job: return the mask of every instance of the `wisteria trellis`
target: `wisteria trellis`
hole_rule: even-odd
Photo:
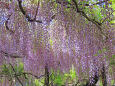
[[[0,51],[7,52],[10,56],[6,56],[1,52],[0,55],[0,64],[3,64],[4,60],[4,57],[7,62],[14,62],[15,64],[15,58],[12,58],[11,55],[16,54],[17,55],[21,57],[22,57],[24,63],[25,69],[25,70],[30,71],[31,71],[36,74],[42,73],[42,72],[47,64],[48,68],[49,69],[60,70],[63,72],[68,72],[73,64],[75,68],[79,78],[83,78],[80,76],[91,77],[95,76],[95,72],[98,75],[100,71],[101,71],[103,67],[108,68],[109,64],[109,62],[104,57],[106,56],[111,57],[114,53],[115,52],[113,42],[114,30],[109,25],[107,26],[108,22],[103,24],[101,28],[104,28],[102,33],[97,25],[97,23],[89,19],[80,11],[79,10],[72,7],[67,10],[66,6],[62,3],[54,2],[56,0],[40,0],[38,5],[38,3],[36,3],[32,4],[29,0],[21,0],[11,0],[13,1],[3,0],[5,1],[0,1],[0,34]],[[99,51],[105,49],[109,50],[102,53],[99,53]],[[76,0],[71,0],[73,1],[72,3],[75,8],[75,4],[74,1]],[[104,33],[108,34],[105,36],[103,33]],[[89,21],[90,22],[86,23],[88,19]],[[23,10],[21,7],[22,4]],[[107,40],[106,37],[107,36],[108,36]],[[109,80],[109,76],[108,79],[106,80]]]

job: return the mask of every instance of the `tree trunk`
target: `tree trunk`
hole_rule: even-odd
[[[83,86],[96,86],[97,81],[98,83],[99,77],[97,73],[96,72],[94,77],[92,77],[93,81],[93,83],[91,83],[89,79],[89,81],[87,81],[86,85]]]
[[[103,86],[107,86],[107,82],[106,77],[105,69],[104,65],[103,65],[101,73],[102,75],[102,82]]]
[[[45,86],[49,86],[49,75],[48,66],[46,64],[45,69]]]

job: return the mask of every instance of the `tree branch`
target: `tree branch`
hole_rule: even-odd
[[[96,27],[97,25],[100,30],[102,28],[100,27],[101,25],[101,23],[97,21],[93,20],[95,19],[90,19],[85,13],[85,12],[79,9],[78,6],[77,2],[74,0],[72,0],[74,3],[76,7],[78,13],[79,13],[83,16],[89,21],[90,21],[96,25]]]
[[[9,21],[12,14],[11,14],[7,16],[9,17],[8,18],[5,23],[6,30],[10,31],[8,32],[14,33],[14,31],[10,29],[9,29],[8,25],[8,21]]]
[[[15,74],[15,76],[19,83],[23,86],[23,84],[17,75],[15,70],[13,66],[11,65],[13,64],[10,64]]]
[[[4,56],[8,57],[9,56],[12,58],[22,58],[22,57],[14,53],[10,54],[2,50],[0,52],[4,54]]]
[[[33,20],[29,15],[27,15],[25,10],[23,9],[22,5],[22,1],[21,0],[17,0],[19,5],[20,10],[25,17],[26,17],[29,22],[35,22],[42,23],[42,21],[40,20],[36,20],[36,16]],[[37,14],[36,13],[36,15],[37,15]]]
[[[37,79],[39,79],[44,76],[46,75],[42,75],[38,76],[31,73],[25,72],[22,73],[25,75],[27,75],[25,74],[33,76]]]
[[[35,20],[38,12],[39,4],[39,0],[38,3],[35,16],[34,17]]]
[[[73,5],[71,3],[66,0],[57,0],[54,2],[61,4],[65,5],[63,6],[69,5]]]
[[[72,0],[75,5],[77,12],[81,14],[83,16],[89,21],[90,21],[97,26],[100,31],[106,38],[107,40],[108,38],[108,37],[102,30],[102,26],[101,28],[102,23],[99,22],[94,19],[89,18],[84,11],[83,11],[78,8],[78,4],[77,4],[76,0]]]
[[[88,6],[99,5],[105,3],[106,1],[110,1],[108,0],[104,1],[106,0],[102,1],[100,1],[96,3],[89,5],[91,4],[86,4],[83,6]],[[80,3],[80,5],[81,5],[81,4]]]

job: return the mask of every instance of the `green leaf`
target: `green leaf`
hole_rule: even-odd
[[[102,51],[105,52],[108,50],[105,48],[103,48]]]
[[[9,74],[9,70],[6,64],[5,63],[2,67],[2,73],[6,75],[8,75]]]
[[[50,37],[49,41],[51,46],[53,45],[53,41]]]
[[[37,3],[41,0],[31,0],[31,3],[34,4],[39,4]]]
[[[115,20],[113,20],[109,22],[112,24],[115,24]]]
[[[99,86],[103,86],[102,81],[103,80],[99,80]]]
[[[3,79],[0,79],[0,80],[1,85],[4,81]]]
[[[111,80],[111,86],[114,85],[115,81],[113,80]]]
[[[64,75],[60,74],[60,71],[57,71],[57,73],[54,73],[55,78],[54,79],[54,84],[58,86],[62,86],[64,84],[65,80],[64,79]]]
[[[98,53],[101,54],[103,52],[100,50],[98,50]]]
[[[94,56],[98,56],[98,54],[94,54]]]
[[[68,2],[71,2],[71,0],[68,0]]]
[[[76,77],[76,72],[73,65],[72,64],[72,69],[70,71],[70,75],[72,79],[75,79]]]
[[[96,20],[100,21],[102,18],[101,10],[102,10],[99,6],[95,5],[94,5],[93,9],[92,9],[94,14],[96,18]]]
[[[113,56],[111,57],[115,59],[115,55],[111,55]]]
[[[66,73],[65,72],[64,77],[69,77],[71,75]]]
[[[20,61],[18,68],[18,72],[21,73],[24,71],[24,64],[21,62]]]
[[[110,0],[112,3],[113,5],[115,2],[115,0]]]
[[[112,55],[112,57],[110,57],[110,65],[115,65],[115,55]]]
[[[36,79],[34,80],[35,86],[39,86],[39,82],[38,79]]]

